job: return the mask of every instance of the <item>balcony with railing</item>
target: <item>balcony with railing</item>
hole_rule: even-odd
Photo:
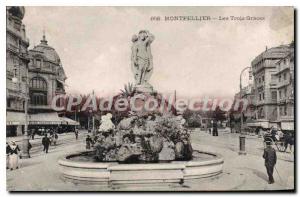
[[[7,49],[8,49],[16,53],[20,53],[18,52],[20,51],[18,46],[16,46],[11,43],[7,43]]]
[[[290,85],[290,82],[287,78],[286,80],[282,80],[279,82],[278,80],[277,87],[278,88],[280,88],[281,87]]]
[[[29,104],[29,108],[31,109],[35,109],[50,110],[51,109],[51,105],[41,105]]]

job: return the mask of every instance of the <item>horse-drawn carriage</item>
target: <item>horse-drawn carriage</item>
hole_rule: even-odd
[[[294,136],[293,131],[289,130],[283,130],[281,131],[274,127],[269,128],[268,125],[253,123],[248,123],[246,127],[245,125],[244,131],[248,134],[253,134],[264,137],[263,138],[263,144],[265,148],[266,146],[266,142],[269,141],[276,146],[277,150],[280,152],[285,152],[288,146],[289,145],[290,145],[290,149],[294,144]]]
[[[283,137],[275,136],[270,133],[266,133],[263,135],[264,141],[264,147],[266,147],[266,142],[269,141],[276,146],[277,150],[280,152],[285,152],[286,148],[285,147],[285,138]]]

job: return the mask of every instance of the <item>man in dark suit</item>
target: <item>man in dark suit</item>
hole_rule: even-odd
[[[271,143],[271,141],[266,141],[266,145],[267,145],[265,149],[264,150],[263,157],[265,160],[265,164],[267,172],[269,179],[269,184],[273,184],[274,182],[273,173],[274,167],[276,163],[277,159],[276,152],[274,148],[272,148]]]
[[[50,140],[47,135],[46,133],[45,135],[42,139],[42,144],[44,147],[43,151],[47,153],[48,153],[49,146],[50,144]]]
[[[212,126],[213,128],[212,127],[213,131],[213,136],[218,136],[218,127],[217,120],[213,120]]]

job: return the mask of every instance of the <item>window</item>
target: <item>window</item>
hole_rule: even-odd
[[[262,82],[264,82],[265,78],[264,80],[264,76],[262,76]]]
[[[271,74],[271,80],[277,79],[275,78],[277,77],[273,74]]]
[[[282,97],[282,94],[280,89],[279,91],[279,99],[283,98]]]
[[[39,77],[35,77],[31,79],[30,84],[30,88],[35,89],[47,91],[47,86],[46,82],[43,78]]]
[[[287,95],[287,88],[285,88],[284,91],[284,97],[288,96]]]
[[[287,106],[284,106],[284,116],[287,116]]]
[[[279,75],[279,82],[281,82],[281,75]]]
[[[37,68],[41,68],[42,67],[42,63],[40,59],[36,59],[36,62]]]
[[[34,93],[31,94],[31,104],[36,105],[47,105],[47,95],[43,93],[32,92]]]
[[[277,92],[276,91],[272,91],[271,94],[273,102],[274,101],[278,100],[277,99]]]
[[[260,93],[259,95],[259,100],[261,101],[262,100],[261,95]]]
[[[262,94],[262,100],[266,99],[265,98],[265,94],[263,92]]]
[[[10,108],[11,106],[11,99],[7,99],[7,108]]]
[[[261,83],[261,78],[259,78],[259,83]]]
[[[35,77],[31,79],[30,84],[30,103],[34,105],[47,105],[47,84],[45,80],[43,78],[39,77]]]

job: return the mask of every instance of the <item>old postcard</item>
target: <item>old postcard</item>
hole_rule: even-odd
[[[8,191],[279,191],[295,191],[295,126],[294,19],[294,7],[112,7],[6,6],[6,179]]]

